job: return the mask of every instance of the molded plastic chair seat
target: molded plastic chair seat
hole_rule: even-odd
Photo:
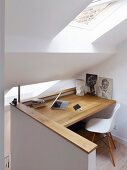
[[[111,123],[111,119],[106,119],[94,118],[90,120],[89,120],[85,127],[88,131],[99,133],[106,133],[110,132]]]
[[[118,103],[117,102],[112,112],[112,116],[111,117],[107,119],[95,118],[90,119],[86,124],[85,129],[91,132],[95,132],[94,133],[92,140],[93,141],[94,141],[95,135],[95,133],[98,133],[105,134],[107,138],[108,142],[109,150],[112,160],[114,167],[115,165],[115,164],[112,151],[112,143],[115,149],[116,148],[115,145],[115,144],[112,137],[111,132],[113,130],[115,123],[115,115],[117,111],[120,107],[120,104]]]

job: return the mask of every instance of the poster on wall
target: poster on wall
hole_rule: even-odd
[[[87,93],[90,93],[92,95],[96,95],[96,87],[97,79],[97,75],[93,74],[86,74],[86,83],[87,89]]]
[[[103,98],[110,99],[112,99],[112,95],[113,85],[113,79],[101,77],[99,77],[98,82],[98,86],[97,95]]]

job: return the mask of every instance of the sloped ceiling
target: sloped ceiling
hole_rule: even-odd
[[[24,85],[38,83],[47,81],[58,80],[62,80],[66,79],[75,78],[78,74],[82,72],[86,69],[100,62],[106,58],[107,58],[107,54],[102,53],[98,54],[91,54],[65,53],[67,54],[61,53],[22,53],[18,54],[18,53],[13,54],[11,53],[12,54],[7,54],[5,60],[5,81],[6,89],[17,86],[18,85]]]
[[[55,42],[55,51],[48,52],[39,50],[34,52],[32,48],[31,49],[24,48],[25,40],[35,40],[36,49],[40,49],[36,43],[38,38],[43,41],[47,41],[50,42],[59,32],[63,30],[66,25],[74,19],[92,0],[52,0],[24,0],[20,1],[12,0],[6,1],[5,33],[6,41],[5,46],[9,41],[8,46],[10,47],[12,43],[15,50],[15,46],[23,46],[22,51],[6,51],[5,62],[5,88],[9,89],[18,85],[25,85],[29,84],[45,82],[45,81],[60,80],[74,78],[80,73],[92,66],[97,64],[101,62],[106,58],[112,55],[112,52],[104,52],[103,50],[91,52],[87,48],[87,44],[85,45],[84,41],[80,42],[80,41],[72,38],[68,43],[69,38],[63,37],[67,40],[62,44],[63,40],[61,36],[60,46],[59,41]],[[68,51],[59,52],[58,47],[64,50],[64,43]],[[75,54],[73,51],[77,47],[78,51]],[[73,44],[73,40],[79,44],[76,47],[76,43]],[[71,46],[71,52],[68,50]],[[84,47],[86,52],[82,50]],[[54,50],[54,44],[53,47]]]
[[[94,42],[93,44],[100,44],[106,46],[116,46],[120,44],[122,42],[127,40],[127,30],[126,32],[127,28],[127,19],[117,25],[112,29],[108,31],[108,32],[104,34],[99,38],[95,41]]]
[[[63,79],[69,77],[76,72],[77,68],[67,62],[67,56],[61,57],[64,55],[56,54],[42,54],[38,49],[37,53],[32,53],[33,49],[30,50],[30,44],[29,47],[29,53],[25,53],[28,51],[27,47],[22,49],[22,53],[15,53],[17,47],[21,47],[28,42],[35,40],[33,46],[38,46],[38,39],[45,42],[50,41],[61,31],[93,0],[32,0],[23,0],[19,1],[15,0],[6,0],[5,8],[5,50],[8,49],[11,51],[11,47],[13,46],[15,50],[14,53],[8,54],[6,50],[5,67],[5,84],[6,88],[10,88],[14,86],[35,83],[59,79]],[[67,66],[67,70],[65,69],[64,62]]]
[[[6,5],[5,3],[6,9],[5,11],[6,13],[5,25],[6,29],[5,31],[7,39],[9,36],[18,37],[36,37],[34,38],[39,37],[45,39],[50,39],[54,37],[57,34],[85,8],[91,1],[92,0],[23,0],[19,1],[15,0],[6,0]]]

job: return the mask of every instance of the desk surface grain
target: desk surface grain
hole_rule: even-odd
[[[68,101],[69,103],[67,108],[65,109],[67,110],[62,110],[50,109],[50,108],[52,101],[50,101],[46,103],[46,107],[42,107],[35,109],[35,110],[39,112],[43,115],[56,122],[66,127],[67,127],[94,114],[98,112],[115,103],[115,101],[113,100],[102,99],[102,98],[96,96],[92,96],[86,95],[81,97],[79,96],[74,95],[76,94],[72,94],[70,95],[64,96],[59,98],[59,100],[61,100]],[[78,104],[81,106],[81,110],[74,110],[73,106],[75,105]]]
[[[116,102],[115,100],[111,100],[103,99],[99,97],[95,96],[91,96],[87,95],[81,97],[74,94],[69,94],[71,95],[64,96],[59,98],[59,100],[64,100],[69,102],[69,104],[66,110],[56,110],[50,109],[51,103],[54,101],[52,100],[46,101],[46,106],[45,106],[38,108],[31,108],[20,103],[15,107],[20,110],[38,122],[42,124],[64,138],[80,148],[86,152],[89,153],[95,149],[96,149],[97,145],[66,128],[67,127],[73,124],[90,116],[98,112],[115,103]],[[78,111],[76,111],[72,108],[75,104],[79,104],[80,105],[82,110]]]

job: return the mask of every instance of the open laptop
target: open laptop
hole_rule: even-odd
[[[58,100],[59,96],[61,95],[62,91],[61,91],[55,99],[50,107],[52,109],[64,109],[65,110],[66,109],[68,105],[68,101],[66,101]]]

